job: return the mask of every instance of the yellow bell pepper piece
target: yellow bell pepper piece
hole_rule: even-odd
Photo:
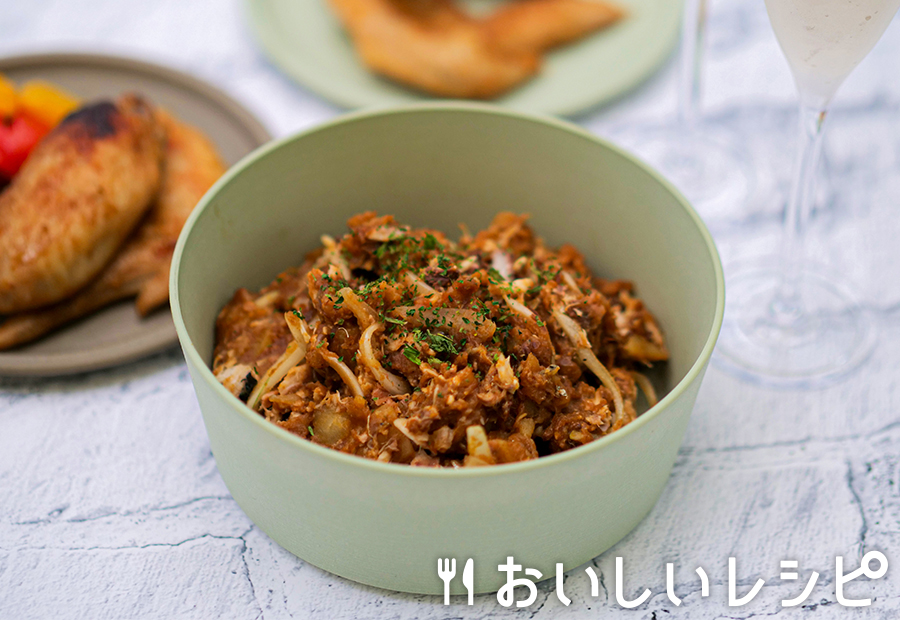
[[[77,108],[79,104],[78,99],[72,95],[55,86],[43,81],[31,81],[24,84],[19,91],[18,100],[20,109],[48,127],[53,128],[66,116]]]
[[[0,73],[0,120],[5,117],[12,117],[15,113],[17,109],[17,97],[15,85],[11,81]]]

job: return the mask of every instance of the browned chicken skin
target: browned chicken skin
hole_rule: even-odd
[[[548,49],[578,39],[623,17],[625,12],[615,6],[593,0],[515,0],[484,19],[471,17],[459,9],[452,0],[329,0],[347,29],[363,62],[373,71],[405,84],[439,96],[486,99],[496,97],[536,74],[541,64],[541,54]]]
[[[143,316],[167,302],[169,273],[173,253],[180,232],[193,209],[209,188],[222,176],[226,168],[213,145],[202,132],[177,120],[161,109],[158,114],[168,136],[162,187],[159,198],[147,219],[98,284],[108,275],[134,273],[141,283],[136,303],[137,310]]]
[[[478,23],[461,12],[448,0],[330,0],[352,36],[358,52],[365,63],[376,72],[401,82],[441,96],[483,98],[493,97],[535,74],[540,62],[538,56],[528,50],[505,53],[497,51],[483,35]]]
[[[12,182],[0,196],[0,314],[15,313],[55,303],[71,295],[97,275],[109,262],[152,203],[159,187],[164,146],[164,132],[149,105],[136,96],[126,95],[116,103],[104,102],[83,108],[69,116],[36,147]]]
[[[526,50],[542,52],[578,39],[596,30],[607,26],[624,17],[624,10],[614,5],[588,0],[516,0],[501,7],[484,21],[484,30],[495,45],[508,50]]]
[[[178,121],[163,111],[157,110],[156,114],[167,135],[167,141],[163,179],[158,199],[145,219],[112,262],[94,282],[71,298],[48,308],[17,314],[0,323],[0,350],[35,339],[60,326],[120,300],[137,295],[136,308],[142,316],[168,301],[168,275],[173,251],[179,234],[188,216],[201,197],[226,169],[212,144],[197,130]]]

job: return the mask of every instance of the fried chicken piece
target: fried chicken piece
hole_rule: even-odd
[[[137,295],[136,308],[142,316],[168,301],[168,276],[173,252],[179,234],[188,216],[201,197],[226,169],[214,147],[200,131],[178,121],[160,109],[155,113],[166,130],[167,137],[162,185],[157,201],[145,219],[113,261],[96,280],[71,298],[49,308],[17,314],[0,323],[0,350],[35,339],[60,326],[120,300]]]
[[[459,11],[450,0],[329,0],[351,35],[360,57],[375,72],[439,96],[470,98],[493,98],[535,74],[540,64],[540,57],[532,51],[520,49],[506,51],[494,46],[483,31],[480,22]]]
[[[139,314],[144,316],[168,301],[169,270],[176,242],[188,217],[208,189],[224,174],[226,167],[211,141],[198,129],[180,122],[162,109],[157,112],[167,132],[167,141],[163,181],[159,197],[148,218],[109,269],[107,281],[114,287],[129,279],[140,281],[140,289],[135,303]]]
[[[499,47],[510,50],[527,50],[533,52],[542,52],[579,39],[590,33],[613,24],[625,16],[625,11],[618,6],[592,0],[516,0],[501,7],[484,21],[483,27],[488,37]]]
[[[107,265],[150,206],[159,188],[165,140],[165,133],[148,104],[135,95],[126,95],[116,103],[103,102],[80,109],[69,116],[36,147],[12,182],[0,196],[0,313],[16,313],[58,302],[84,286]]]
[[[485,19],[476,19],[459,10],[452,0],[329,0],[351,35],[361,59],[375,72],[438,96],[487,99],[496,97],[531,77],[540,69],[542,53],[548,49],[574,40],[623,18],[624,11],[610,4],[588,0],[515,0]]]

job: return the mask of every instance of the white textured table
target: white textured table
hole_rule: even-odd
[[[217,472],[191,386],[178,350],[118,369],[59,380],[0,380],[0,618],[345,618],[608,617],[693,619],[776,615],[785,618],[900,618],[900,563],[881,580],[848,585],[847,595],[873,597],[872,606],[855,611],[836,604],[835,555],[842,555],[853,569],[865,551],[881,549],[893,563],[900,536],[900,269],[900,166],[900,24],[896,20],[877,48],[848,81],[836,101],[825,153],[829,179],[821,188],[813,251],[860,287],[878,317],[881,339],[873,358],[855,377],[828,389],[811,392],[773,391],[738,382],[712,366],[707,376],[675,469],[658,505],[633,533],[593,563],[603,582],[595,599],[583,568],[570,570],[564,586],[573,604],[563,608],[550,581],[540,585],[537,602],[526,610],[504,609],[493,595],[477,597],[472,608],[458,598],[447,608],[438,597],[407,596],[360,586],[322,572],[285,552],[254,527],[230,497]],[[55,50],[111,51],[161,62],[195,73],[232,93],[281,136],[337,114],[337,110],[281,76],[262,56],[250,38],[237,1],[0,0],[0,54]],[[759,0],[713,1],[706,96],[707,115],[740,135],[756,160],[757,189],[736,224],[715,230],[725,262],[772,247],[794,145],[794,89]],[[630,97],[579,121],[598,134],[615,133],[632,123],[664,120],[674,107],[675,74],[671,66]],[[635,611],[621,609],[612,593],[615,555],[625,558],[627,595],[632,599],[647,586],[653,596]],[[746,607],[727,607],[727,561],[737,557],[741,595],[760,577],[767,583]],[[779,602],[798,594],[814,569],[822,575],[804,606],[784,609]],[[779,561],[799,559],[801,582],[781,582]],[[678,608],[666,598],[665,562],[675,562]],[[702,598],[694,569],[702,565],[712,580],[709,597]]]

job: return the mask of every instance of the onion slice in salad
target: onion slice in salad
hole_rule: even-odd
[[[553,315],[567,337],[576,348],[579,360],[598,377],[603,385],[612,392],[615,409],[611,426],[615,426],[619,418],[624,412],[624,402],[619,388],[609,371],[599,360],[593,352],[585,331],[570,317],[558,309],[553,311]]]
[[[658,402],[658,398],[655,389],[650,380],[646,375],[635,371],[631,371],[631,375],[637,385],[644,393],[650,407],[655,406]]]
[[[295,311],[285,312],[285,320],[294,339],[287,347],[285,351],[259,380],[248,398],[247,403],[252,410],[258,410],[263,395],[278,384],[287,374],[291,370],[305,359],[310,338],[310,330],[304,319]]]
[[[359,340],[360,362],[370,370],[380,385],[392,395],[408,394],[411,390],[409,383],[404,379],[386,370],[375,356],[372,344],[372,338],[377,330],[383,329],[383,324],[376,322],[366,328]]]

